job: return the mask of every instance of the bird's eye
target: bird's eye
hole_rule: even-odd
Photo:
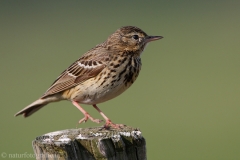
[[[133,35],[132,38],[136,40],[140,39],[139,38],[139,36],[137,35]]]

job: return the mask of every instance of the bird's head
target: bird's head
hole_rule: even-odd
[[[162,36],[149,36],[143,31],[141,29],[134,26],[125,26],[123,27],[122,27],[116,31],[111,35],[109,37],[107,41],[107,45],[112,49],[122,50],[131,51],[138,51],[142,52],[147,43],[163,38]]]

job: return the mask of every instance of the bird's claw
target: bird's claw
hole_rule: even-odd
[[[79,123],[83,123],[87,122],[88,118],[89,119],[93,122],[98,123],[100,123],[104,120],[97,119],[93,119],[95,118],[91,117],[88,113],[84,115],[86,116],[80,120],[79,121],[78,123],[81,124]]]
[[[112,127],[116,129],[120,129],[125,128],[123,127],[127,125],[122,124],[116,124],[110,121],[112,120],[108,119],[105,124],[104,127],[104,128],[109,129],[111,127]]]

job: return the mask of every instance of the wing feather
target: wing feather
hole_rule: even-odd
[[[108,54],[97,54],[94,49],[92,49],[75,62],[64,71],[61,74],[44,94],[42,97],[43,98],[50,95],[69,89],[87,80],[96,76],[106,67],[106,63],[107,63],[106,59],[110,59],[109,58]],[[96,47],[100,47],[102,46],[98,46]]]

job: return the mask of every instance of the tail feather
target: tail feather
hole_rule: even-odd
[[[39,99],[35,101],[20,111],[15,114],[15,116],[17,116],[23,114],[24,117],[28,117],[29,116],[40,109],[44,106],[48,104],[49,102],[48,100],[44,99]]]

